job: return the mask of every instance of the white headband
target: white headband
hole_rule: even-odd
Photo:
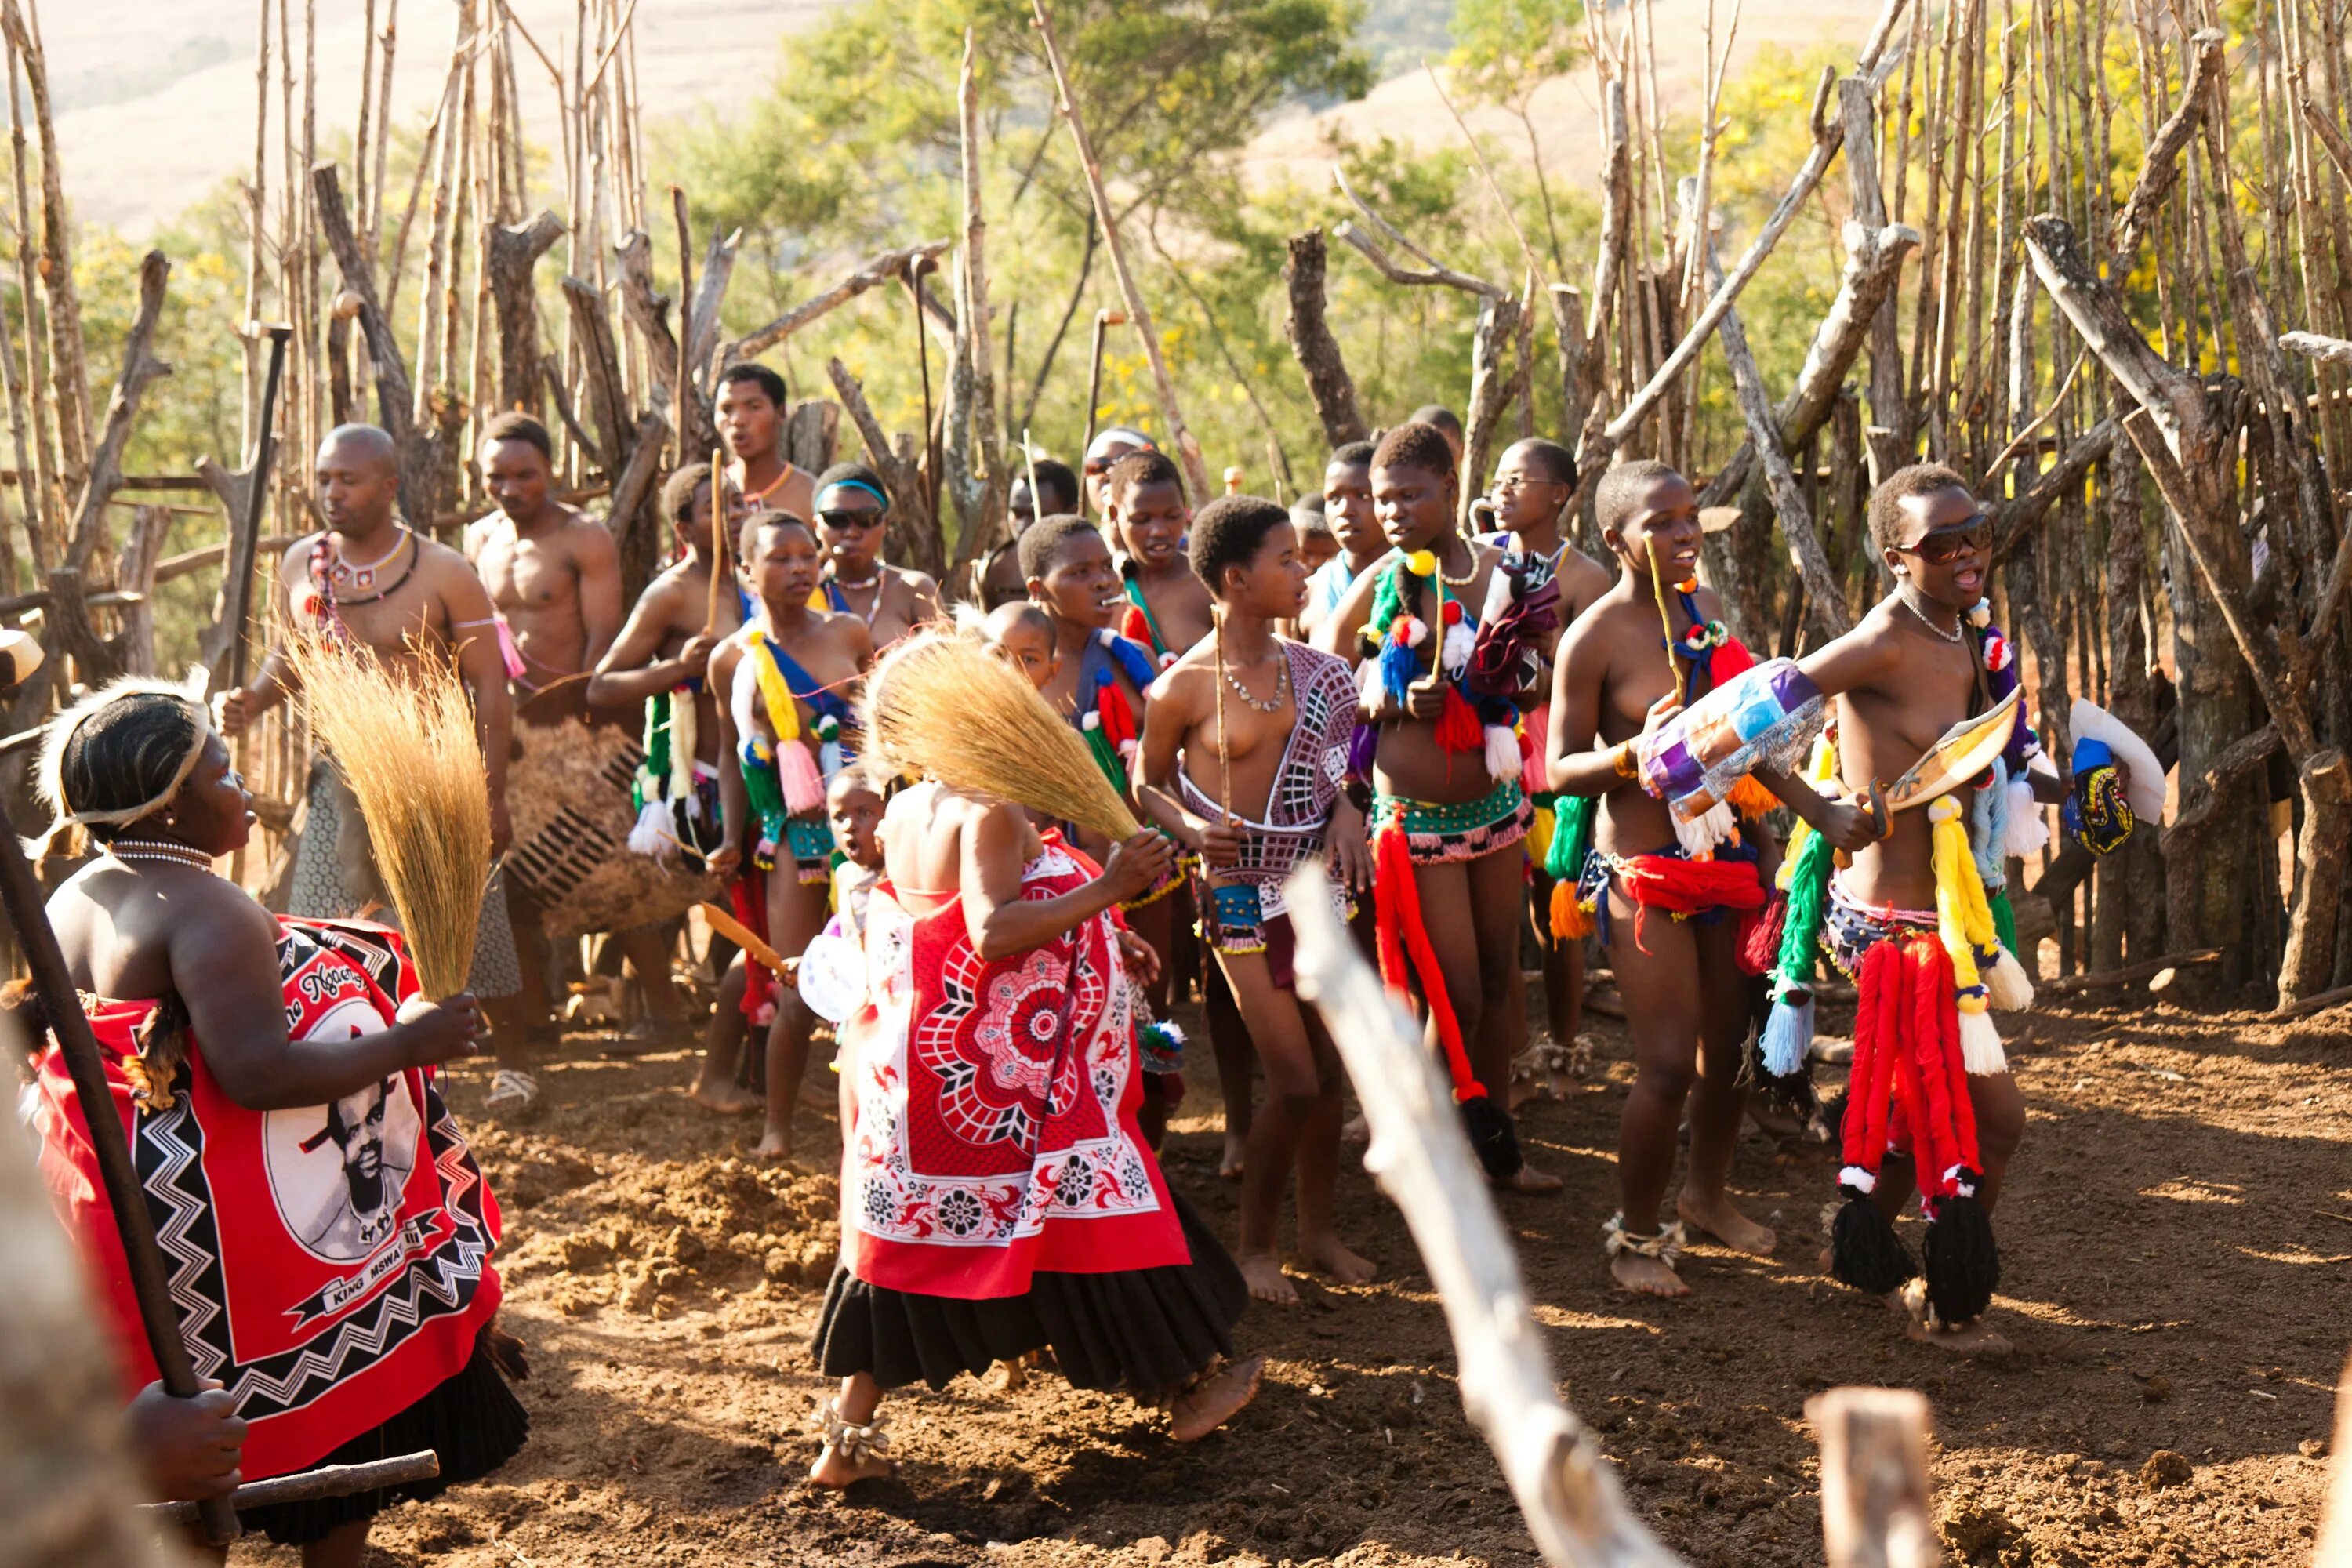
[[[170,802],[190,777],[214,730],[208,706],[184,688],[152,678],[127,677],[119,679],[58,715],[47,731],[37,765],[37,795],[59,826],[110,826],[131,823],[160,809]],[[124,698],[156,695],[174,699],[194,713],[196,731],[185,755],[181,759],[166,786],[154,798],[137,805],[122,809],[75,811],[66,798],[61,776],[65,752],[83,723]]]

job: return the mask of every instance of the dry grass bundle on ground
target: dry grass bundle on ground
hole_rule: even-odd
[[[428,656],[419,659],[414,673],[395,673],[365,647],[299,638],[289,645],[314,734],[344,774],[367,825],[382,879],[394,902],[425,995],[439,998],[465,989],[484,889],[490,872],[490,833],[486,777],[469,696],[451,662]]]
[[[1097,765],[1085,741],[1065,723],[1019,673],[980,645],[960,637],[936,634],[909,640],[880,661],[869,680],[866,726],[869,746],[887,765],[908,774],[933,778],[957,790],[1006,799],[1120,841],[1141,831],[1131,811]]]

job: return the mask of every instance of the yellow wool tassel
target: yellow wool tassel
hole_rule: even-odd
[[[1556,816],[1552,806],[1538,805],[1534,809],[1531,823],[1527,837],[1528,858],[1539,870],[1549,858],[1549,847],[1555,829]]]
[[[1796,823],[1785,846],[1783,858],[1775,874],[1775,887],[1785,894],[1790,889],[1794,869],[1809,839],[1813,836],[1814,830],[1801,819]]]
[[[801,732],[798,705],[767,637],[753,628],[746,628],[749,654],[753,666],[760,693],[779,744],[797,741]]]
[[[1836,784],[1838,776],[1838,755],[1831,733],[1825,730],[1815,741],[1805,771],[1806,779],[1819,791],[1827,792],[1827,787]],[[1785,846],[1783,858],[1776,874],[1775,885],[1782,893],[1789,890],[1792,875],[1806,841],[1815,830],[1801,819],[1796,823]]]
[[[1979,952],[1999,952],[1998,939],[1969,842],[1963,807],[1956,797],[1947,795],[1931,803],[1929,813],[1939,938],[1952,962],[1964,1064],[1971,1074],[1985,1075],[2006,1071],[2005,1053],[1988,1013],[1988,993],[1979,974]]]

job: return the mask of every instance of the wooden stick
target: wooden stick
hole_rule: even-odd
[[[437,1452],[428,1449],[404,1456],[354,1465],[331,1466],[237,1487],[227,1501],[238,1510],[351,1496],[436,1478],[441,1468]],[[191,1500],[141,1505],[140,1513],[148,1520],[189,1524],[199,1518],[199,1505]]]
[[[250,645],[249,626],[253,573],[268,489],[268,481],[275,447],[275,411],[282,379],[287,345],[293,332],[289,325],[273,322],[266,330],[270,340],[269,359],[258,413],[257,444],[247,484],[244,515],[238,519],[232,542],[229,569],[224,586],[225,616],[231,637],[227,677],[229,691],[242,690],[247,681]]]
[[[2213,962],[2221,958],[2226,950],[2214,947],[2171,954],[2106,972],[2065,975],[2040,983],[2039,989],[2043,994],[2065,994],[2131,984],[2153,977],[2167,969],[2174,969]]]
[[[2348,1363],[2339,1380],[2333,1438],[2328,1459],[2328,1479],[2313,1561],[2314,1568],[2352,1568],[2352,1480],[2347,1480],[2347,1470],[2352,1470],[2352,1363]]]
[[[1094,319],[1085,433],[1080,451],[1081,468],[1096,437],[1100,377],[1106,331],[1108,326],[1125,324],[1128,317],[1122,312],[1098,309]],[[1078,516],[1087,517],[1089,508],[1089,500],[1081,473]]]
[[[722,603],[723,581],[729,555],[725,542],[725,498],[726,473],[722,448],[714,447],[710,468],[711,540],[712,554],[704,633],[705,637],[716,637]]]
[[[1677,705],[1681,705],[1685,699],[1686,688],[1684,669],[1675,652],[1675,636],[1660,570],[1656,559],[1653,542],[1645,538],[1645,546],[1654,588],[1654,595],[1661,618],[1666,647],[1666,652]]]
[[[1449,1084],[1423,1043],[1423,1029],[1381,985],[1332,908],[1329,883],[1320,865],[1310,861],[1289,879],[1285,895],[1296,932],[1297,989],[1323,1016],[1361,1100],[1373,1136],[1364,1164],[1402,1212],[1443,1303],[1457,1359],[1465,1412],[1491,1447],[1544,1561],[1557,1568],[1665,1568],[1678,1562],[1627,1508],[1614,1469],[1589,1432],[1560,1399],[1515,1248],[1461,1126]]]
[[[1051,73],[1055,82],[1059,110],[1067,122],[1089,189],[1096,216],[1127,310],[1138,329],[1152,372],[1168,437],[1185,469],[1192,495],[1198,498],[1214,495],[1197,437],[1187,427],[1150,312],[1132,274],[1119,239],[1115,212],[1107,192],[1098,162],[1072,93],[1066,70],[1045,0],[1031,0],[1034,20],[1042,36]]]
[[[1806,1411],[1821,1449],[1822,1506],[1825,1552],[1830,1568],[1936,1568],[1942,1559],[1931,1517],[1927,1456],[1928,1405],[1916,1391],[1874,1387],[1835,1388],[1807,1402]]]
[[[99,1048],[45,910],[41,889],[14,831],[0,833],[0,897],[83,1111],[86,1130],[121,1246],[142,1328],[165,1392],[174,1398],[194,1398],[201,1389],[172,1298],[167,1270]],[[202,1521],[208,1541],[216,1545],[235,1541],[241,1533],[234,1509],[225,1497],[202,1504]]]
[[[699,907],[712,930],[732,941],[746,953],[783,980],[793,981],[799,960],[783,958],[769,944],[727,911],[713,902],[704,901]]]

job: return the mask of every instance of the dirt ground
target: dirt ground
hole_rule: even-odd
[[[1633,1506],[1694,1564],[1821,1563],[1816,1460],[1802,1404],[1833,1384],[1909,1385],[1933,1401],[1938,1518],[1954,1561],[1990,1565],[2291,1563],[2307,1553],[2322,1492],[2335,1380],[2352,1334],[2341,1305],[2352,1272],[2351,1032],[2340,1013],[2291,1026],[2189,1015],[2160,1003],[2136,1010],[2046,1005],[2012,1056],[2032,1110],[2028,1140],[1998,1218],[2006,1274],[1995,1317],[2018,1351],[2005,1365],[1966,1363],[1903,1340],[1896,1318],[1816,1269],[1829,1168],[1785,1161],[1759,1135],[1743,1143],[1734,1188],[1780,1232],[1779,1257],[1759,1261],[1699,1247],[1686,1302],[1643,1303],[1612,1291],[1597,1228],[1615,1205],[1611,1148],[1630,1072],[1621,1026],[1596,1017],[1597,1068],[1566,1100],[1531,1105],[1521,1124],[1535,1162],[1567,1177],[1565,1199],[1507,1202],[1563,1389],[1620,1467]],[[1365,1289],[1312,1289],[1297,1310],[1252,1309],[1238,1337],[1270,1360],[1264,1393],[1231,1428],[1190,1449],[1171,1446],[1152,1413],[1038,1375],[1017,1394],[971,1381],[888,1402],[902,1475],[835,1498],[803,1483],[819,1384],[803,1347],[836,1247],[836,1134],[829,1115],[803,1110],[801,1157],[782,1170],[744,1161],[756,1129],[691,1106],[688,1055],[611,1061],[581,1037],[543,1074],[550,1103],[522,1127],[472,1123],[508,1216],[506,1323],[531,1344],[530,1447],[499,1477],[381,1521],[371,1563],[526,1568],[606,1564],[757,1568],[1297,1563],[1367,1568],[1465,1563],[1518,1568],[1538,1561],[1489,1454],[1462,1416],[1446,1327],[1401,1220],[1359,1170],[1342,1179],[1351,1241],[1384,1267]],[[1167,1154],[1171,1175],[1231,1235],[1234,1189],[1219,1180],[1213,1068],[1202,1060]],[[478,1107],[488,1079],[473,1073],[455,1091],[461,1114]],[[239,1547],[237,1563],[291,1564],[292,1552]]]

